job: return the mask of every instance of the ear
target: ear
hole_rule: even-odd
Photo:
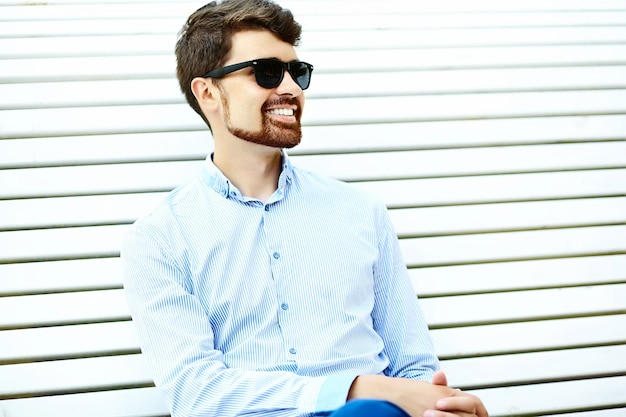
[[[215,110],[219,106],[220,102],[219,90],[210,78],[195,77],[191,82],[191,90],[199,104],[206,111]]]

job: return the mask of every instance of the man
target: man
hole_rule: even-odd
[[[356,416],[488,416],[478,398],[447,387],[432,346],[399,250],[397,238],[383,203],[343,183],[295,168],[284,151],[301,142],[300,120],[313,66],[298,60],[295,48],[302,32],[290,12],[267,0],[227,0],[219,4],[212,2],[191,15],[176,46],[178,79],[189,104],[206,121],[214,137],[214,151],[208,158],[201,178],[173,192],[159,208],[135,224],[123,247],[125,287],[143,351],[154,373],[155,383],[165,391],[173,416],[307,416],[311,415]]]

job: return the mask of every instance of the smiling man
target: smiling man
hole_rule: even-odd
[[[479,398],[447,387],[408,276],[386,208],[378,199],[341,182],[296,168],[284,150],[298,145],[302,135],[300,122],[314,66],[299,60],[295,49],[302,31],[290,12],[267,0],[230,0],[209,4],[190,15],[176,46],[178,81],[190,105],[206,122],[214,137],[214,150],[197,180],[172,192],[152,213],[134,223],[122,249],[125,288],[143,352],[153,372],[155,382],[166,395],[173,417],[210,416],[384,416],[403,417],[488,416]]]

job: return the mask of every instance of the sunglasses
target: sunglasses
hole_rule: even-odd
[[[313,65],[300,61],[283,62],[274,58],[267,58],[243,62],[227,66],[210,71],[203,76],[203,78],[220,78],[231,73],[247,67],[252,67],[257,84],[264,88],[270,89],[278,87],[283,80],[285,71],[287,71],[302,90],[306,90],[310,84],[311,74],[313,70]]]

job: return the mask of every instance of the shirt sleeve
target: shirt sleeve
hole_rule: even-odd
[[[152,371],[156,385],[164,391],[173,417],[259,415],[275,417],[282,416],[311,416],[320,408],[336,407],[346,402],[341,386],[349,387],[349,383],[323,377],[306,377],[283,371],[267,372],[228,368],[222,361],[222,353],[214,348],[214,335],[208,317],[190,287],[184,263],[174,258],[166,237],[166,232],[155,232],[154,228],[143,227],[139,222],[129,232],[122,248],[122,259],[124,270],[124,287],[143,353]],[[317,400],[323,385],[325,394]]]
[[[385,372],[387,376],[410,378],[430,382],[434,373],[440,366],[430,338],[428,327],[409,278],[405,261],[402,255],[397,236],[386,208],[381,205],[378,218],[379,244],[379,257],[374,269],[374,281],[375,305],[372,313],[374,328],[384,341],[384,351],[391,362]]]

